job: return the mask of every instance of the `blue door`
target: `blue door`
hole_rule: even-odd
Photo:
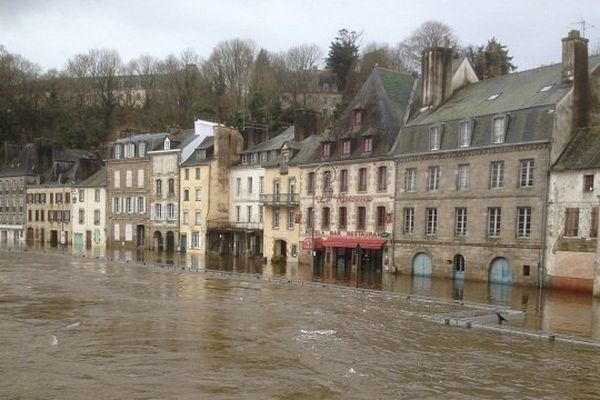
[[[413,260],[413,275],[418,276],[432,276],[432,265],[431,258],[427,254],[423,253],[418,253]]]
[[[511,271],[508,262],[505,258],[500,257],[493,260],[490,267],[489,278],[489,283],[511,284],[512,280]]]
[[[454,265],[454,279],[457,280],[462,280],[464,279],[465,263],[464,257],[460,254],[458,254],[454,256],[453,267]]]

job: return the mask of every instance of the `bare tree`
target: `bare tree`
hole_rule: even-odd
[[[450,47],[454,48],[458,46],[459,42],[451,27],[441,21],[427,21],[422,24],[406,39],[400,43],[399,48],[400,58],[408,60],[410,63],[409,68],[414,69],[419,68],[423,50],[432,47]]]
[[[307,93],[309,92],[314,75],[323,56],[322,51],[317,45],[302,45],[290,48],[284,55],[283,58],[286,68],[292,79],[288,81],[290,90],[293,94],[294,98],[294,103],[298,103],[298,96],[301,95],[302,104],[306,108],[307,100]]]

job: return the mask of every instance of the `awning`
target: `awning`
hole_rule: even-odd
[[[386,240],[379,238],[368,238],[348,236],[330,236],[325,239],[323,243],[324,247],[334,247],[351,248],[355,248],[360,245],[361,249],[374,249],[379,250],[385,244]]]

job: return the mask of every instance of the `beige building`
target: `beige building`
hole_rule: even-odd
[[[71,244],[72,238],[71,197],[73,188],[69,185],[43,184],[27,188],[27,237],[29,243],[50,244],[51,246]]]
[[[241,134],[235,130],[221,126],[215,126],[211,136],[203,135],[200,142],[194,145],[192,152],[180,165],[179,189],[180,193],[180,222],[179,226],[181,246],[187,251],[198,254],[205,254],[209,251],[232,254],[232,236],[225,230],[229,223],[229,167],[238,161],[243,141]]]
[[[71,200],[72,241],[74,249],[93,249],[97,251],[101,254],[106,248],[107,243],[106,220],[107,203],[106,200],[106,168],[102,168],[97,172],[77,185]]]

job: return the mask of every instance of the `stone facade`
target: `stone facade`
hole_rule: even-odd
[[[72,240],[72,216],[71,212],[72,190],[72,186],[48,185],[35,185],[27,188],[27,232],[26,236],[29,243],[35,243],[43,245],[48,244],[54,246],[71,244]]]
[[[107,215],[106,173],[106,169],[103,169],[78,185],[72,198],[72,205],[71,210],[73,247],[76,249],[92,249],[95,254],[102,254],[105,252],[107,245],[107,238],[106,219]]]
[[[0,243],[12,245],[22,243],[25,238],[26,210],[26,187],[37,182],[37,176],[25,175],[9,176],[0,175]]]

